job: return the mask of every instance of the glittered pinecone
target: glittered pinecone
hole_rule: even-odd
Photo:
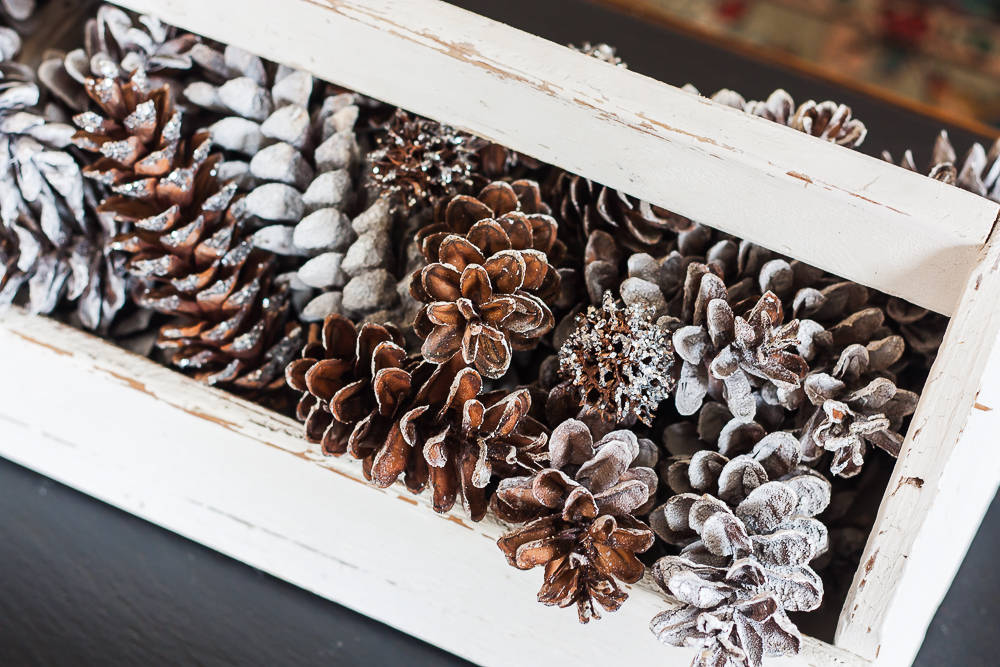
[[[580,401],[607,415],[610,421],[630,425],[637,420],[652,425],[653,414],[660,403],[667,399],[675,384],[673,375],[674,355],[669,333],[651,321],[653,310],[647,306],[638,304],[624,308],[617,306],[610,292],[605,292],[603,308],[590,307],[586,314],[577,316],[577,328],[559,350],[560,374],[568,379],[566,385],[573,387],[580,397]],[[553,391],[566,390],[563,386]]]
[[[822,603],[823,582],[808,563],[828,549],[827,528],[815,518],[830,502],[831,486],[821,475],[799,465],[798,443],[790,434],[779,432],[762,439],[752,453],[729,460],[711,451],[690,460],[690,466],[675,476],[674,485],[686,478],[708,492],[701,495],[688,492],[677,494],[649,516],[654,531],[667,542],[684,547],[680,555],[661,558],[652,569],[658,586],[682,603],[680,607],[657,614],[649,626],[658,640],[667,645],[699,648],[692,665],[701,667],[723,664],[760,667],[762,658],[797,654],[802,637],[785,612],[814,610]]]
[[[450,510],[458,497],[472,521],[481,521],[487,510],[487,488],[491,481],[538,471],[548,456],[546,430],[529,415],[532,399],[528,390],[482,392],[484,382],[476,371],[463,365],[459,357],[438,367],[416,393],[400,418],[387,431],[373,430],[361,438],[358,447],[371,452],[366,462],[373,482],[380,487],[390,486],[404,473],[406,486],[415,493],[429,485],[434,509],[443,513]]]
[[[426,304],[417,315],[413,328],[424,341],[422,351],[425,358],[434,363],[443,363],[460,353],[466,364],[475,366],[482,376],[494,379],[502,377],[510,365],[512,350],[533,349],[542,335],[553,328],[554,320],[545,300],[554,298],[559,289],[559,275],[549,263],[547,254],[555,245],[556,225],[551,216],[535,213],[538,188],[532,182],[517,182],[513,184],[495,183],[487,186],[476,199],[459,195],[448,204],[445,222],[422,230],[422,253],[431,263],[412,275],[409,292],[416,301]],[[530,197],[518,197],[517,190],[529,193]]]
[[[946,131],[942,130],[935,142],[926,175],[937,180],[956,186],[995,201],[1000,201],[1000,189],[997,184],[1000,176],[1000,165],[996,162],[1000,154],[1000,139],[996,140],[988,151],[978,142],[974,143],[960,163]],[[918,171],[911,151],[907,149],[900,162],[900,166],[911,171]],[[893,164],[892,155],[887,151],[883,151],[882,158]]]
[[[900,337],[894,336],[867,345],[853,344],[844,349],[832,373],[814,372],[804,379],[803,388],[815,410],[804,428],[801,440],[803,456],[811,462],[819,459],[825,451],[833,452],[830,472],[841,477],[851,477],[860,473],[868,446],[877,446],[894,457],[898,456],[903,440],[900,432],[903,418],[913,413],[919,398],[916,393],[897,388],[893,379],[885,376],[887,369],[899,360],[903,353],[904,343]]]
[[[845,105],[829,101],[818,103],[812,100],[806,101],[796,108],[793,98],[785,91],[781,89],[775,90],[765,102],[755,101],[748,102],[738,93],[724,88],[710,97],[714,101],[738,109],[752,115],[759,116],[824,140],[850,148],[858,148],[868,133],[862,122],[851,117],[851,109]],[[696,94],[700,94],[693,86],[687,85],[683,89]]]
[[[136,16],[111,5],[102,5],[94,18],[89,19],[84,26],[85,46],[65,54],[51,50],[38,69],[39,79],[61,102],[74,111],[86,111],[90,102],[85,86],[87,78],[120,78],[140,68],[156,79],[163,75],[190,69],[193,64],[190,50],[201,41],[196,35],[185,33],[163,23],[151,15]]]
[[[168,87],[150,90],[143,69],[136,70],[127,81],[112,78],[88,79],[87,90],[105,115],[87,111],[73,119],[81,129],[72,139],[84,151],[99,152],[103,157],[84,170],[84,175],[110,188],[113,193],[97,210],[101,217],[133,228],[113,239],[111,248],[129,253],[128,270],[138,280],[133,296],[138,305],[183,318],[162,328],[157,346],[173,351],[172,363],[211,384],[225,383],[242,390],[261,390],[284,385],[282,371],[299,346],[297,329],[284,327],[288,308],[285,295],[270,288],[275,261],[272,254],[255,249],[241,233],[246,210],[235,198],[236,184],[220,184],[214,172],[220,156],[209,156],[211,138],[203,132],[187,141],[180,138],[181,114],[172,107]]]
[[[589,42],[584,42],[578,47],[569,43],[569,48],[620,68],[627,69],[627,65],[621,58],[617,56],[615,47],[609,45],[605,43],[598,43],[593,45]]]
[[[473,174],[478,159],[477,152],[482,146],[483,142],[468,134],[431,120],[412,115],[400,108],[386,124],[377,146],[368,157],[373,177],[384,197],[389,198],[395,208],[412,209],[424,203],[472,191],[474,183]],[[490,171],[503,171],[509,157],[505,152],[501,158],[491,154],[486,155]]]
[[[85,184],[75,157],[66,151],[74,132],[70,125],[49,121],[46,114],[59,112],[58,108],[39,106],[41,92],[30,70],[17,63],[0,63],[4,81],[0,95],[5,101],[0,117],[0,152],[5,160],[0,181],[4,194],[0,206],[3,224],[0,230],[4,251],[0,312],[7,309],[25,281],[29,287],[28,311],[34,313],[50,313],[64,301],[76,301],[78,322],[88,329],[105,328],[125,302],[125,288],[121,257],[104,251],[105,241],[117,229],[111,221],[98,220],[93,211],[96,202],[90,185]]]

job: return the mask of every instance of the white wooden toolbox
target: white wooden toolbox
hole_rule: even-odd
[[[808,263],[952,317],[942,349],[931,371],[844,609],[833,646],[808,638],[799,657],[774,662],[786,665],[906,665],[911,662],[1000,482],[1000,353],[1000,239],[993,232],[1000,204],[726,107],[434,0],[119,0],[119,4],[458,127]],[[300,436],[300,425],[59,323],[14,312],[0,326],[0,455],[339,603],[483,665],[690,664],[691,652],[657,645],[647,622],[671,603],[645,582],[635,586],[622,610],[582,627],[573,613],[541,606],[535,599],[541,573],[511,569],[494,543],[504,529],[491,519],[473,525],[459,510],[442,517],[401,488],[379,490],[364,482],[359,464],[346,459],[325,459]]]

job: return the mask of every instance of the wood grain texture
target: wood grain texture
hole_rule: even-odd
[[[912,421],[905,441],[840,620],[836,644],[885,666],[910,665],[919,649],[927,627],[951,583],[1000,483],[1000,449],[997,445],[1000,409],[1000,323],[996,309],[1000,299],[1000,235],[995,232],[966,283],[964,295],[952,320]]]
[[[737,111],[435,0],[212,0],[118,0],[123,7],[154,14],[168,22],[310,72],[319,77],[472,132],[761,245],[948,315],[959,298],[961,285],[1000,211],[999,204],[770,122]]]
[[[652,616],[672,604],[646,582],[631,587],[631,598],[620,611],[581,627],[574,611],[543,607],[535,599],[542,572],[511,569],[494,542],[505,528],[490,519],[476,525],[459,511],[441,517],[433,512],[426,497],[414,497],[399,486],[380,491],[364,482],[360,464],[347,459],[326,459],[300,437],[300,425],[203,385],[83,333],[51,321],[13,313],[0,322],[0,365],[14,382],[0,383],[0,455],[251,565],[483,665],[606,665],[620,662],[688,667],[691,651],[659,646],[647,628]],[[808,637],[801,655],[774,664],[804,667],[860,667],[868,662]]]

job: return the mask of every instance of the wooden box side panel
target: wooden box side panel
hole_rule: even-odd
[[[1000,204],[762,119],[723,106],[435,0],[212,0],[117,0],[124,7],[153,14],[170,23],[240,47],[421,114],[454,125],[779,252],[948,315],[960,296],[960,287],[1000,210]]]
[[[1000,313],[1000,237],[995,234],[968,280],[965,293],[950,324],[912,422],[842,615],[836,645],[888,666],[910,664],[918,652],[926,630],[957,571],[1000,484],[1000,449],[996,443],[1000,420]]]
[[[0,364],[8,381],[0,385],[0,454],[103,500],[288,581],[483,665],[605,665],[620,661],[687,667],[691,651],[659,646],[648,629],[649,620],[672,603],[643,583],[631,587],[631,597],[621,610],[582,627],[574,611],[543,607],[535,599],[542,572],[511,569],[494,542],[505,528],[490,519],[474,525],[459,510],[445,516],[435,515],[424,496],[413,497],[399,485],[382,491],[367,484],[356,461],[322,458],[299,435],[300,425],[205,386],[85,334],[44,319],[13,314],[0,323]],[[778,664],[823,667],[864,665],[866,661],[807,637],[802,655]]]

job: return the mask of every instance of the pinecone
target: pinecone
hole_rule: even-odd
[[[547,457],[547,434],[543,426],[528,416],[532,399],[528,390],[482,392],[483,380],[476,371],[463,365],[457,355],[453,360],[438,367],[416,394],[403,415],[386,431],[373,430],[359,438],[359,448],[370,453],[366,460],[373,482],[380,487],[390,486],[404,473],[407,487],[417,493],[429,484],[434,510],[443,513],[450,511],[458,496],[472,521],[481,521],[487,510],[487,487],[494,477],[501,479],[540,470]]]
[[[979,142],[974,143],[960,163],[946,131],[942,129],[932,149],[932,156],[926,174],[932,178],[958,187],[995,201],[1000,201],[1000,188],[997,184],[1000,176],[1000,164],[996,161],[1000,154],[1000,139],[996,140],[987,152]],[[914,172],[918,171],[911,151],[907,149],[900,162],[900,166]],[[892,155],[887,151],[883,151],[882,156],[884,160],[893,163]]]
[[[544,565],[546,577],[537,598],[545,605],[565,607],[576,604],[581,624],[600,617],[596,603],[608,611],[616,611],[629,595],[615,582],[635,583],[643,576],[644,567],[635,555],[649,549],[653,543],[652,530],[631,515],[655,495],[657,482],[654,470],[634,465],[641,450],[635,435],[628,430],[611,432],[595,444],[590,432],[582,422],[570,419],[554,429],[549,444],[551,467],[529,477],[516,477],[503,480],[491,502],[491,509],[502,520],[526,524],[499,538],[498,544],[512,566],[522,570]]]
[[[0,242],[4,247],[4,267],[0,297],[0,313],[7,308],[25,282],[29,285],[29,313],[50,313],[63,301],[76,301],[78,321],[88,329],[105,329],[124,302],[125,289],[121,257],[104,252],[105,241],[116,228],[106,221],[94,219],[93,208],[96,203],[90,187],[85,184],[75,157],[65,151],[74,133],[72,126],[47,119],[46,114],[59,112],[51,107],[39,108],[40,91],[29,69],[17,63],[5,62],[0,67],[5,82],[0,93],[4,101],[0,119],[0,150],[5,157],[0,183],[4,195],[0,204]]]
[[[564,171],[557,171],[546,189],[552,192],[552,199],[558,203],[559,220],[566,228],[564,234],[575,237],[572,244],[582,246],[595,230],[609,231],[620,245],[633,251],[644,252],[661,246],[674,237],[674,233],[686,231],[694,227],[692,221],[659,207]]]
[[[130,14],[113,5],[102,5],[94,18],[87,20],[84,30],[85,46],[65,54],[55,51],[50,51],[38,69],[39,79],[64,105],[77,112],[85,111],[90,104],[85,85],[88,78],[118,78],[139,68],[148,73],[183,71],[192,68],[191,50],[201,39],[191,33],[181,33],[150,15],[140,15],[135,21]]]
[[[448,204],[444,222],[421,230],[422,252],[431,263],[411,276],[410,294],[416,301],[427,304],[418,314],[413,326],[424,342],[422,353],[430,362],[441,364],[460,352],[466,364],[475,366],[481,375],[493,379],[502,377],[510,365],[512,350],[533,349],[540,336],[554,327],[553,315],[544,301],[554,298],[559,289],[559,275],[547,260],[556,240],[556,224],[551,217],[537,213],[538,186],[531,182],[501,183],[487,185],[477,199],[459,195]]]
[[[478,160],[477,151],[483,148],[481,141],[468,134],[431,120],[416,117],[399,108],[385,126],[385,134],[378,139],[378,146],[368,157],[372,170],[372,176],[381,188],[383,196],[389,197],[393,204],[404,209],[413,209],[424,203],[450,197],[472,191],[474,183],[473,172]],[[504,170],[510,157],[505,151],[500,160],[497,155],[487,154],[486,158],[491,172]]]
[[[394,327],[364,324],[359,331],[352,322],[337,314],[330,314],[321,327],[315,323],[310,326],[308,340],[300,358],[289,363],[285,369],[286,380],[291,388],[303,393],[297,408],[297,418],[305,423],[305,436],[309,442],[322,444],[322,452],[329,456],[338,456],[348,452],[355,458],[364,459],[371,452],[357,444],[358,437],[351,437],[354,430],[388,432],[387,426],[410,391],[410,371],[416,364],[408,361],[402,347],[402,335]]]
[[[631,425],[637,419],[648,425],[652,424],[653,414],[660,403],[668,397],[676,382],[672,374],[674,364],[673,347],[668,333],[651,321],[653,309],[640,304],[621,308],[617,306],[610,292],[606,292],[602,309],[590,307],[586,314],[577,316],[577,328],[559,350],[560,373],[569,379],[566,384],[575,387],[581,401],[608,415],[610,421]]]
[[[692,664],[698,667],[726,664],[760,667],[762,657],[797,654],[802,637],[784,612],[816,610],[823,598],[823,582],[808,563],[827,549],[827,528],[815,518],[831,501],[830,483],[809,468],[797,467],[799,456],[798,444],[792,435],[778,431],[761,440],[752,453],[729,460],[711,452],[690,461],[690,466],[673,477],[719,494],[719,498],[707,494],[684,493],[674,496],[649,516],[655,532],[671,544],[685,545],[680,555],[661,558],[653,567],[653,576],[659,586],[682,603],[680,607],[660,613],[651,621],[651,629],[661,643],[674,646],[689,646],[701,649]]]
[[[87,91],[107,117],[88,111],[73,118],[81,130],[72,139],[83,150],[100,153],[104,156],[84,170],[84,174],[114,191],[97,210],[99,215],[119,225],[131,224],[133,229],[114,238],[111,247],[131,254],[126,267],[138,281],[133,295],[137,304],[184,320],[162,327],[157,345],[174,351],[171,362],[211,384],[228,384],[243,390],[273,389],[285,383],[281,372],[299,345],[297,327],[284,328],[288,307],[285,294],[270,290],[275,261],[270,253],[253,249],[251,241],[240,236],[245,213],[239,199],[234,201],[235,184],[220,185],[215,172],[220,156],[209,156],[211,140],[207,133],[198,133],[188,143],[180,137],[181,114],[173,108],[167,86],[150,91],[144,71],[140,67],[125,81],[109,78],[87,80]]]
[[[803,386],[807,397],[816,408],[804,429],[801,441],[804,459],[812,461],[819,459],[825,450],[834,452],[830,473],[843,477],[851,477],[860,473],[868,445],[876,445],[894,457],[898,456],[904,438],[899,432],[903,418],[913,413],[919,398],[915,393],[897,388],[893,380],[881,375],[903,355],[904,341],[897,336],[873,342],[866,346],[854,344],[845,348],[831,374],[815,372],[806,377]]]
[[[680,328],[673,335],[673,345],[683,362],[676,398],[677,410],[683,415],[693,414],[702,406],[702,401],[709,390],[709,374],[714,380],[724,382],[726,402],[733,415],[745,421],[753,420],[756,413],[756,403],[750,377],[773,383],[779,392],[789,392],[798,389],[809,369],[805,358],[786,350],[800,346],[798,320],[782,325],[784,314],[780,300],[771,292],[767,291],[745,317],[736,316],[726,300],[727,292],[722,280],[713,274],[707,273],[703,276],[695,307],[694,325]]]
[[[617,56],[615,47],[609,45],[605,43],[598,43],[593,45],[589,42],[583,42],[579,47],[569,44],[569,48],[620,68],[627,69],[627,65],[621,58]]]
[[[748,102],[738,93],[724,88],[710,97],[714,101],[738,109],[752,115],[759,116],[827,141],[850,148],[857,148],[864,141],[867,131],[863,123],[856,119],[852,119],[850,107],[830,101],[818,102],[808,100],[796,108],[792,97],[782,89],[775,90],[765,102],[753,101]],[[689,84],[684,89],[695,94],[699,94],[698,90]]]

